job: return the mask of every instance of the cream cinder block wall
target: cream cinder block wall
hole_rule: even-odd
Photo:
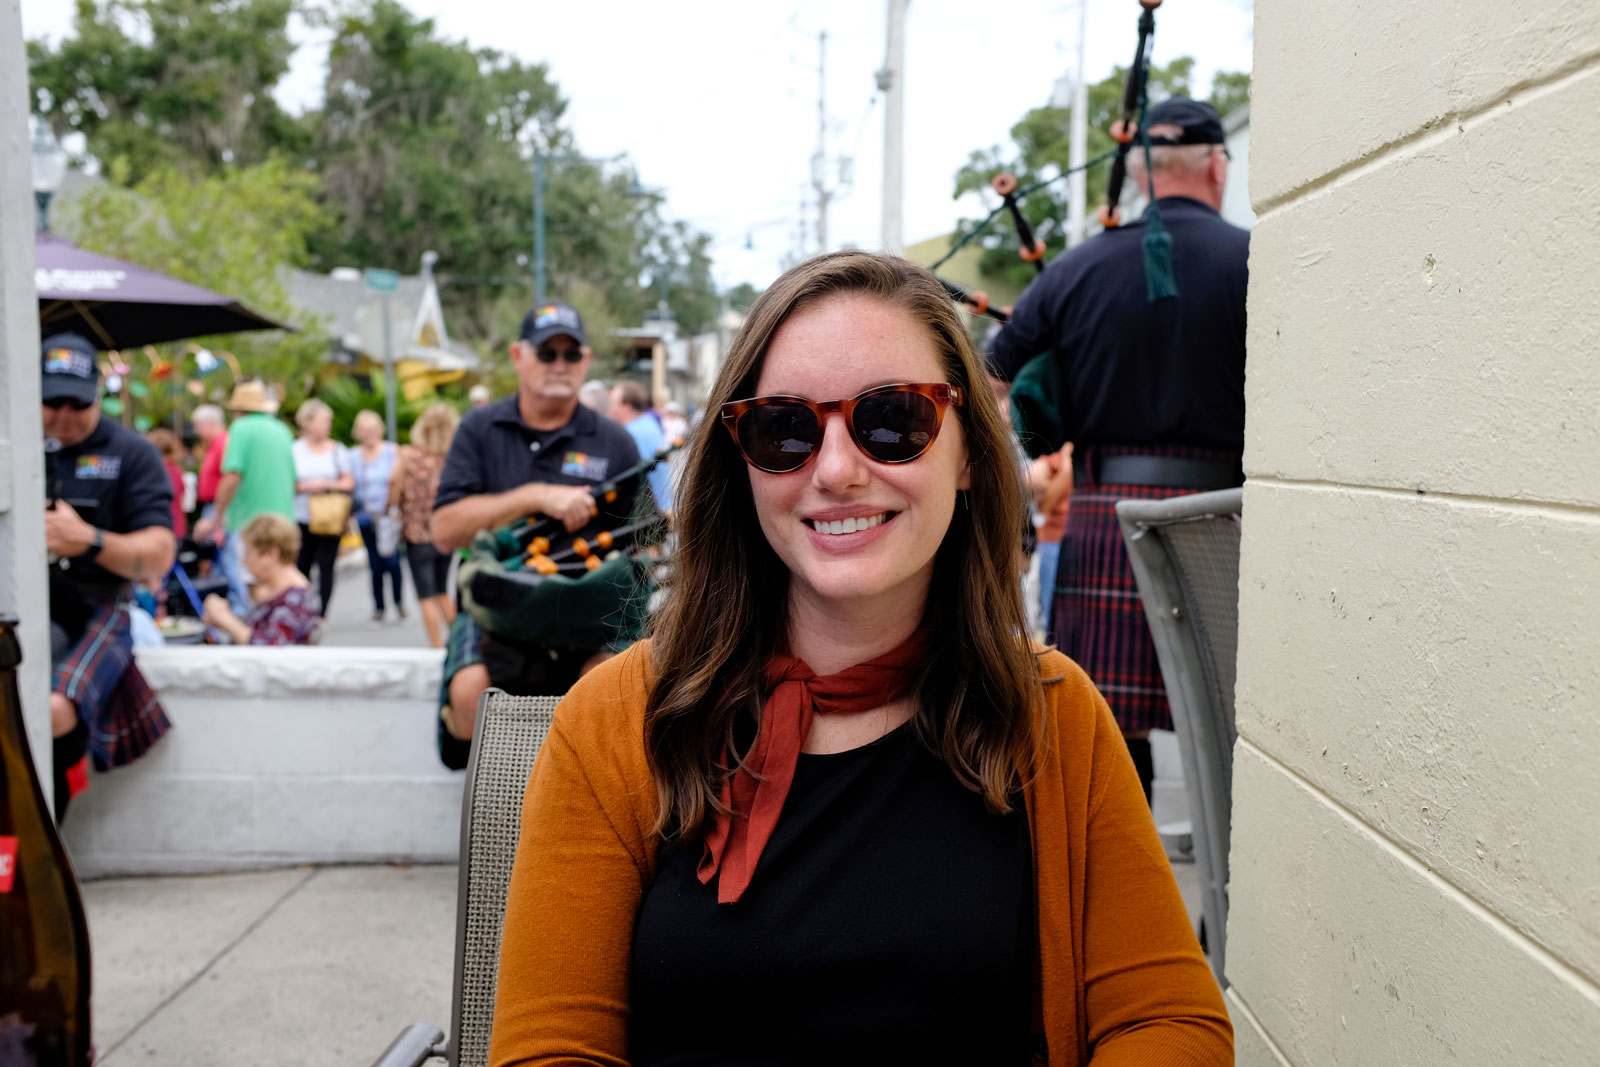
[[[1593,0],[1359,0],[1338,4],[1257,0],[1250,196],[1260,219],[1252,237],[1245,499],[1228,963],[1239,1063],[1246,1065],[1600,1064],[1600,135],[1600,4]]]

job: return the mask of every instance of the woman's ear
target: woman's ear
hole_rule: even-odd
[[[971,486],[971,465],[965,447],[963,443],[963,461],[958,473],[956,486],[958,490],[969,490]]]

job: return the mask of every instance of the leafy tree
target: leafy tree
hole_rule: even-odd
[[[611,318],[634,322],[654,300],[639,284],[641,272],[665,255],[686,288],[675,300],[692,316],[701,279],[709,280],[708,240],[661,224],[652,199],[633,194],[638,184],[631,172],[609,173],[581,156],[562,120],[567,105],[544,64],[526,64],[494,49],[479,49],[440,36],[431,20],[417,18],[393,0],[371,0],[335,18],[323,111],[317,116],[313,151],[335,221],[313,247],[319,266],[380,265],[408,270],[425,249],[438,251],[450,312],[465,317],[465,334],[486,338],[496,349],[509,339],[497,323],[502,298],[516,294],[524,312],[533,248],[532,192],[535,149],[545,155],[545,227],[548,296],[578,302],[575,293],[597,286]]]
[[[713,328],[721,304],[711,275],[710,236],[680,221],[660,228],[645,255],[646,268],[651,276],[650,285],[659,299],[664,291],[668,309],[681,335],[697,335]]]
[[[308,238],[322,222],[322,213],[315,200],[316,180],[279,159],[199,179],[169,166],[154,170],[130,189],[121,183],[126,174],[114,169],[111,182],[91,187],[73,203],[73,210],[61,221],[63,232],[87,250],[129,260],[179,279],[235,297],[253,309],[283,322],[290,321],[291,309],[284,283],[286,269],[306,263]],[[300,332],[257,332],[198,339],[193,343],[158,346],[158,358],[171,362],[183,377],[197,376],[193,347],[230,350],[246,375],[276,383],[283,391],[285,409],[293,410],[310,390],[326,362],[330,343],[313,322]],[[170,415],[173,405],[197,403],[192,395],[152,386],[147,413],[160,420]],[[220,369],[205,379],[210,400],[226,396],[228,372]],[[128,358],[136,382],[150,378],[149,361],[139,356]]]
[[[729,289],[724,295],[725,304],[730,308],[741,313],[747,312],[762,292],[749,282],[742,282]]]
[[[328,224],[298,231],[312,268],[381,266],[412,272],[426,249],[439,253],[437,272],[453,332],[500,352],[516,332],[503,329],[506,301],[519,305],[516,321],[531,303],[534,151],[546,156],[546,254],[549,297],[592,305],[594,322],[635,325],[656,302],[655,285],[665,279],[672,311],[687,328],[710,321],[715,311],[707,236],[661,219],[657,198],[639,195],[635,175],[583,159],[564,121],[566,102],[545,67],[445,37],[394,0],[343,0],[330,11],[289,0],[79,0],[74,35],[56,46],[29,43],[34,108],[60,132],[81,131],[92,155],[118,183],[136,185],[158,171],[226,178],[233,169],[280,157],[306,178]],[[322,108],[299,118],[281,113],[271,96],[293,53],[286,22],[296,9],[333,31]],[[597,328],[591,340],[600,355],[620,347]]]
[[[380,416],[386,416],[386,381],[381,373],[365,377],[342,375],[321,382],[316,389],[316,396],[328,404],[332,412],[332,437],[347,443],[353,443],[353,425],[358,412],[369,409]],[[406,399],[403,394],[396,397],[396,424],[400,443],[408,442],[410,429],[418,416],[429,406],[443,400],[437,393],[430,393],[413,400]]]
[[[1210,101],[1224,119],[1239,108],[1249,103],[1250,95],[1251,75],[1247,72],[1218,72],[1214,78],[1210,97]]]
[[[1022,188],[1065,171],[1070,159],[1070,110],[1043,106],[1028,111],[1011,130],[1012,144],[974,151],[955,177],[954,198],[978,189],[992,206],[1001,202],[989,187],[990,178],[1001,172],[1014,173]],[[1022,201],[1022,210],[1037,238],[1046,242],[1046,259],[1052,258],[1066,246],[1067,182],[1061,179],[1032,193]],[[1121,98],[1128,69],[1117,66],[1110,76],[1088,87],[1087,157],[1092,160],[1113,147],[1108,128],[1121,114]],[[982,272],[1024,286],[1036,275],[1034,267],[1018,258],[1020,243],[1007,216],[1002,215],[992,223],[980,240],[985,251],[979,265]],[[1172,95],[1192,95],[1193,58],[1180,56],[1165,66],[1152,64],[1147,85],[1152,105]],[[1219,73],[1214,80],[1211,100],[1224,115],[1249,97],[1249,73]],[[1105,199],[1109,162],[1088,171],[1086,202],[1089,215]],[[982,221],[975,219],[958,221],[955,238],[959,239]]]
[[[54,47],[34,40],[27,44],[33,110],[47,118],[58,136],[74,131],[85,135],[89,154],[107,167],[120,158],[132,183],[165,166],[210,173],[227,164],[245,165],[262,160],[276,150],[298,151],[307,143],[304,129],[278,107],[270,91],[287,70],[293,48],[287,26],[296,0],[77,0],[73,34]]]

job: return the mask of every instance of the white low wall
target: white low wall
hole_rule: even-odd
[[[305,862],[453,862],[457,855],[463,774],[446,770],[437,759],[434,728],[442,652],[429,649],[167,647],[138,650],[139,666],[162,700],[174,727],[145,757],[128,767],[92,777],[90,790],[75,799],[63,827],[79,877],[217,871]]]

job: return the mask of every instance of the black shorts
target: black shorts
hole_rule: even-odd
[[[450,555],[439,551],[431,543],[407,544],[406,556],[418,600],[447,594]]]

